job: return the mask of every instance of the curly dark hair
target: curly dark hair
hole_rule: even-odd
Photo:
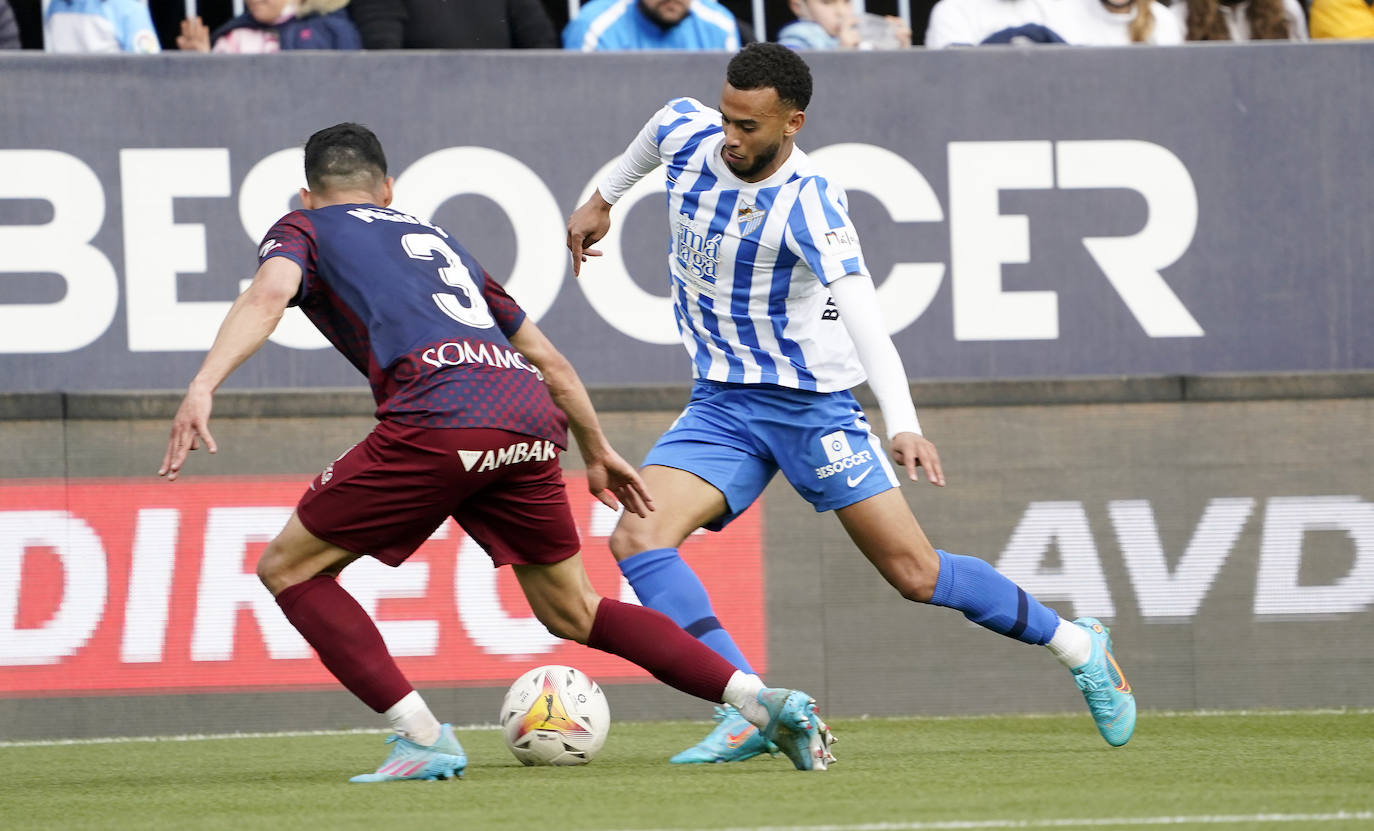
[[[773,88],[781,101],[804,111],[809,103],[812,92],[812,81],[809,67],[801,57],[790,48],[772,42],[756,42],[746,46],[733,57],[727,67],[726,80],[734,89],[747,90]]]
[[[326,190],[335,188],[372,187],[385,178],[387,170],[387,161],[379,140],[371,130],[360,124],[345,122],[317,131],[306,142],[304,164],[307,183],[312,190]]]
[[[1228,27],[1217,6],[1217,0],[1187,0],[1187,30],[1186,37],[1187,41],[1231,40]],[[1251,30],[1251,39],[1290,39],[1291,35],[1284,13],[1282,0],[1252,0],[1245,13]]]

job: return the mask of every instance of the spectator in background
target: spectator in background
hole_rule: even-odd
[[[1311,0],[1310,11],[1311,37],[1315,39],[1374,39],[1374,6],[1364,0]]]
[[[1175,0],[1169,9],[1177,18],[1186,41],[1240,41],[1264,39],[1308,40],[1308,34],[1304,8],[1295,0]]]
[[[557,30],[540,0],[352,0],[349,10],[361,34],[364,47],[368,49],[464,49],[559,48]]]
[[[789,0],[789,8],[798,19],[779,30],[777,42],[792,49],[847,49],[904,48],[911,45],[911,30],[899,17],[855,13],[851,0]]]
[[[1182,34],[1167,6],[1155,0],[1056,0],[1049,5],[1050,15],[1047,27],[1061,36],[1068,44],[1095,46],[1118,46],[1136,44],[1163,45],[1176,45],[1183,41]]]
[[[20,49],[21,45],[19,29],[13,10],[7,0],[0,0],[0,49]]]
[[[146,2],[142,0],[52,0],[44,16],[44,47],[46,51],[58,53],[112,53],[117,52],[151,54],[160,52],[161,48]]]
[[[932,10],[924,43],[931,48],[964,45],[1023,43],[1063,43],[1088,46],[1114,46],[1135,44],[1174,45],[1182,42],[1182,34],[1170,10],[1157,0],[939,0]]]
[[[563,30],[562,38],[564,49],[582,51],[647,50],[738,50],[741,43],[739,25],[733,14],[716,0],[591,0]]]
[[[349,0],[303,0],[298,6],[288,0],[246,0],[247,11],[224,24],[212,34],[198,17],[183,20],[177,42],[178,49],[189,51],[250,54],[272,53],[285,50],[316,49],[354,50],[363,48],[361,38],[351,19],[344,10]]]
[[[1008,42],[1015,37],[1037,42],[1062,41],[1061,37],[1040,31],[1048,15],[1047,5],[1061,0],[940,0],[932,7],[923,43],[928,48],[978,45],[988,42]]]

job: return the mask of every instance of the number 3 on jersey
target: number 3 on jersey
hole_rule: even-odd
[[[433,261],[437,254],[444,262],[438,268],[438,275],[445,284],[457,290],[457,293],[439,292],[432,295],[437,306],[447,315],[460,323],[477,328],[491,328],[495,323],[487,305],[469,271],[455,252],[438,235],[425,233],[403,235],[401,242],[406,254],[414,260]]]

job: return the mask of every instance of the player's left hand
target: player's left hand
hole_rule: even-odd
[[[626,509],[643,518],[655,508],[646,486],[635,467],[627,462],[613,450],[608,449],[604,456],[587,460],[587,477],[589,492],[609,508],[618,509],[622,503]]]
[[[891,453],[894,460],[905,468],[910,480],[918,482],[917,467],[923,467],[930,482],[935,485],[942,487],[946,484],[938,454],[934,444],[924,437],[912,432],[902,432],[893,437],[891,443]]]
[[[574,277],[580,276],[581,265],[590,257],[598,257],[602,255],[601,251],[590,247],[602,239],[611,228],[610,212],[611,207],[600,195],[599,191],[594,191],[588,200],[574,211],[568,222],[566,243],[571,255]]]
[[[202,439],[209,453],[217,453],[217,445],[208,428],[208,422],[212,407],[212,392],[193,387],[188,392],[175,415],[166,453],[157,474],[171,481],[176,479],[190,451],[197,449]]]

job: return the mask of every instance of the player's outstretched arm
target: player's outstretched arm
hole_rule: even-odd
[[[642,517],[654,509],[652,500],[638,471],[614,450],[604,435],[589,397],[573,366],[553,345],[534,323],[527,319],[509,339],[512,345],[541,371],[554,403],[568,415],[570,428],[586,465],[589,491],[601,502],[611,508],[618,508],[616,497],[630,511]]]
[[[909,479],[917,481],[917,467],[924,468],[932,485],[945,486],[945,480],[937,451],[933,443],[923,436],[911,397],[909,384],[900,356],[881,322],[882,314],[871,278],[855,272],[830,283],[831,294],[867,375],[869,385],[878,401],[890,440],[890,449],[894,460],[905,468]]]
[[[217,446],[208,428],[214,391],[240,364],[258,350],[275,328],[291,299],[300,287],[301,269],[295,262],[282,257],[273,257],[262,264],[249,287],[235,300],[221,325],[214,342],[201,367],[191,382],[174,419],[168,444],[158,475],[171,481],[176,479],[190,451],[197,449],[202,441],[210,453],[217,453]]]

